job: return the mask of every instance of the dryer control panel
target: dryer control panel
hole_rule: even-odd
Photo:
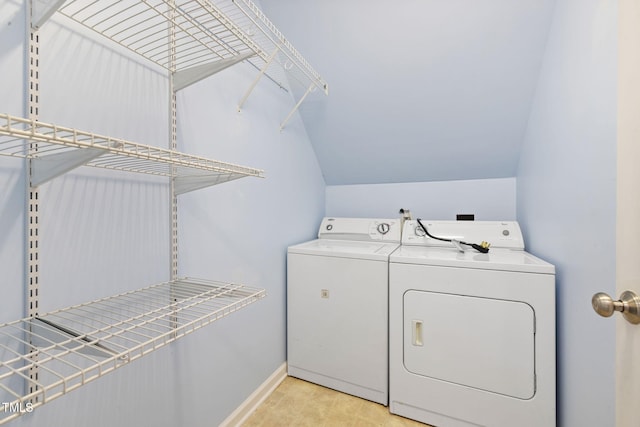
[[[380,241],[394,243],[399,243],[401,239],[400,219],[382,219],[360,218],[347,218],[325,217],[322,222],[318,234],[318,238],[323,239],[349,240],[360,241]]]
[[[519,250],[524,250],[524,241],[519,224],[515,221],[440,221],[420,220],[430,234],[436,237],[474,243],[485,241],[490,243],[492,248],[505,248]],[[405,222],[402,237],[402,245],[437,246],[450,247],[451,243],[429,238],[416,219]]]

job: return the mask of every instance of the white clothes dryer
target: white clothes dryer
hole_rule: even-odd
[[[555,270],[554,266],[524,251],[524,241],[517,222],[445,221],[421,221],[431,236],[472,243],[484,240],[492,243],[488,253],[481,253],[462,244],[454,245],[428,237],[416,220],[405,222],[401,247],[390,256],[389,302],[390,340],[390,412],[440,427],[490,426],[495,427],[553,427],[556,423],[555,338]]]
[[[289,375],[386,405],[388,404],[388,264],[389,256],[400,244],[400,219],[324,218],[316,240],[289,247],[287,269],[287,353]]]

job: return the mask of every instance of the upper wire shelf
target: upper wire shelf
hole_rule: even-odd
[[[217,184],[248,176],[263,177],[262,170],[237,165],[187,154],[176,151],[95,134],[83,131],[4,114],[0,114],[0,155],[19,157],[28,157],[32,159],[31,180],[36,186],[78,166],[84,165],[116,170],[171,177],[180,185],[197,181],[206,184],[199,187]],[[24,140],[38,143],[37,151],[30,150],[24,145]]]
[[[278,52],[277,59],[289,75],[306,87],[310,85],[328,93],[328,85],[255,4],[250,0],[56,0],[33,0],[32,23],[38,29],[56,10],[60,13],[171,72],[191,74],[195,70],[212,69],[199,74],[211,74],[247,58],[258,68],[269,67],[274,53]],[[279,79],[278,72],[274,69],[272,78]],[[285,82],[277,82],[282,87],[286,87]]]
[[[182,278],[156,285],[37,316],[0,325],[0,402],[0,425],[11,420],[139,358],[181,337],[232,313],[266,296],[266,290],[235,284],[191,278]],[[37,379],[30,378],[29,372],[38,369]]]
[[[85,0],[57,1],[58,12],[85,26],[171,72],[175,72],[214,61],[228,59],[249,51],[255,53],[260,48],[216,7],[207,0]],[[175,51],[169,48],[168,39],[170,30],[175,40]]]

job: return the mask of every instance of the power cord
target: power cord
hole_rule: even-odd
[[[463,245],[470,246],[476,250],[482,253],[488,253],[489,251],[490,243],[483,241],[479,244],[473,243],[469,243],[462,241],[454,241]],[[441,241],[454,243],[453,239],[442,238],[431,235],[425,226],[421,221],[421,219],[417,219],[418,223],[427,236],[433,239]]]

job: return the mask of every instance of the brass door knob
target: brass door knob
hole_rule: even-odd
[[[617,311],[622,313],[624,318],[629,322],[633,324],[640,324],[640,297],[632,291],[624,291],[621,295],[619,300],[615,301],[610,296],[605,293],[597,293],[592,296],[592,305],[596,313],[604,317],[610,317],[613,313]]]

